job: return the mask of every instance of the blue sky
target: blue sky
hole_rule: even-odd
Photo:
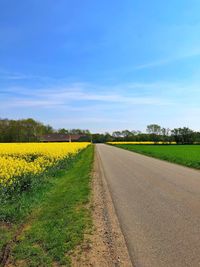
[[[145,130],[147,124],[154,123],[171,128],[185,126],[200,130],[200,13],[200,0],[178,0],[174,1],[146,0],[107,1],[81,0],[0,0],[0,117],[17,119],[31,117],[43,122],[51,124],[56,128],[87,128],[94,132],[114,131],[120,129]]]

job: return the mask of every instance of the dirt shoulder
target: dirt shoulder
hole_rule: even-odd
[[[109,191],[104,174],[101,164],[101,160],[96,150],[95,152],[94,167],[92,183],[92,190],[93,188],[91,203],[93,222],[94,226],[92,234],[87,234],[85,238],[85,242],[79,249],[79,251],[76,251],[76,255],[73,259],[72,266],[82,266],[80,267],[89,266],[99,266],[103,267],[120,266],[132,267],[133,266],[131,262],[126,244],[122,233],[120,227]]]

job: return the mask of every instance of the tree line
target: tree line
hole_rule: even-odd
[[[50,125],[46,125],[31,118],[26,119],[16,120],[0,119],[0,142],[36,142],[40,141],[40,137],[45,134],[57,133],[68,134],[82,134],[86,136],[85,141],[89,141],[91,140],[95,143],[103,143],[111,141],[152,141],[156,143],[161,141],[164,142],[176,142],[179,144],[187,144],[200,143],[200,132],[194,131],[188,127],[178,128],[171,129],[162,127],[156,124],[152,124],[148,125],[145,133],[140,131],[130,130],[115,131],[112,133],[92,133],[88,130],[78,129],[67,129],[63,128],[56,130]]]
[[[175,142],[178,144],[189,144],[200,143],[200,132],[194,131],[193,130],[188,128],[188,127],[177,128],[171,129],[162,127],[159,125],[155,124],[151,124],[146,127],[146,132],[144,133],[140,131],[131,130],[114,131],[112,134],[108,133],[102,134],[96,133],[98,134],[93,134],[93,142],[100,143],[115,141],[134,141],[138,142],[147,141],[151,141],[156,143],[161,142]]]
[[[73,129],[61,129],[57,130],[53,129],[53,127],[49,125],[46,125],[31,118],[27,118],[29,119],[14,120],[4,119],[0,119],[0,142],[36,142],[40,141],[41,136],[47,134],[55,133],[70,134],[84,134],[88,137],[88,141],[92,140],[91,139],[89,130]]]

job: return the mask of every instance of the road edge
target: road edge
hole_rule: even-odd
[[[72,266],[77,267],[84,267],[89,266],[100,267],[133,267],[129,254],[125,239],[123,234],[117,217],[112,199],[106,180],[102,166],[100,157],[97,150],[97,148],[95,145],[94,157],[94,161],[91,184],[91,189],[92,189],[90,202],[89,207],[92,213],[93,227],[90,232],[85,234],[84,241],[82,245],[78,247],[75,253],[72,257]]]
[[[96,146],[95,148],[94,171],[93,184],[100,188],[101,198],[101,203],[99,203],[99,207],[97,206],[95,207],[96,211],[100,208],[101,210],[101,220],[103,220],[103,226],[104,230],[102,238],[106,241],[107,248],[109,256],[109,260],[111,261],[111,266],[120,266],[133,267],[124,236],[121,229],[115,209],[110,191],[107,183],[100,156],[98,152]],[[95,201],[95,194],[98,195],[98,187],[96,191],[93,186],[94,199]],[[98,234],[98,228],[97,231]]]

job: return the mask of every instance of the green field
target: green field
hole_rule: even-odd
[[[11,266],[28,266],[32,267],[41,266],[71,266],[70,261],[70,254],[83,240],[85,231],[90,231],[92,223],[90,211],[88,205],[90,194],[90,189],[91,173],[93,162],[93,146],[89,146],[78,154],[68,165],[64,166],[55,173],[50,173],[45,181],[28,191],[22,192],[20,196],[9,199],[0,205],[0,266],[5,266],[5,262],[11,263]]]
[[[200,145],[139,145],[123,144],[119,144],[121,145],[116,145],[114,146],[132,151],[146,155],[165,160],[175,163],[198,169],[200,169]]]

